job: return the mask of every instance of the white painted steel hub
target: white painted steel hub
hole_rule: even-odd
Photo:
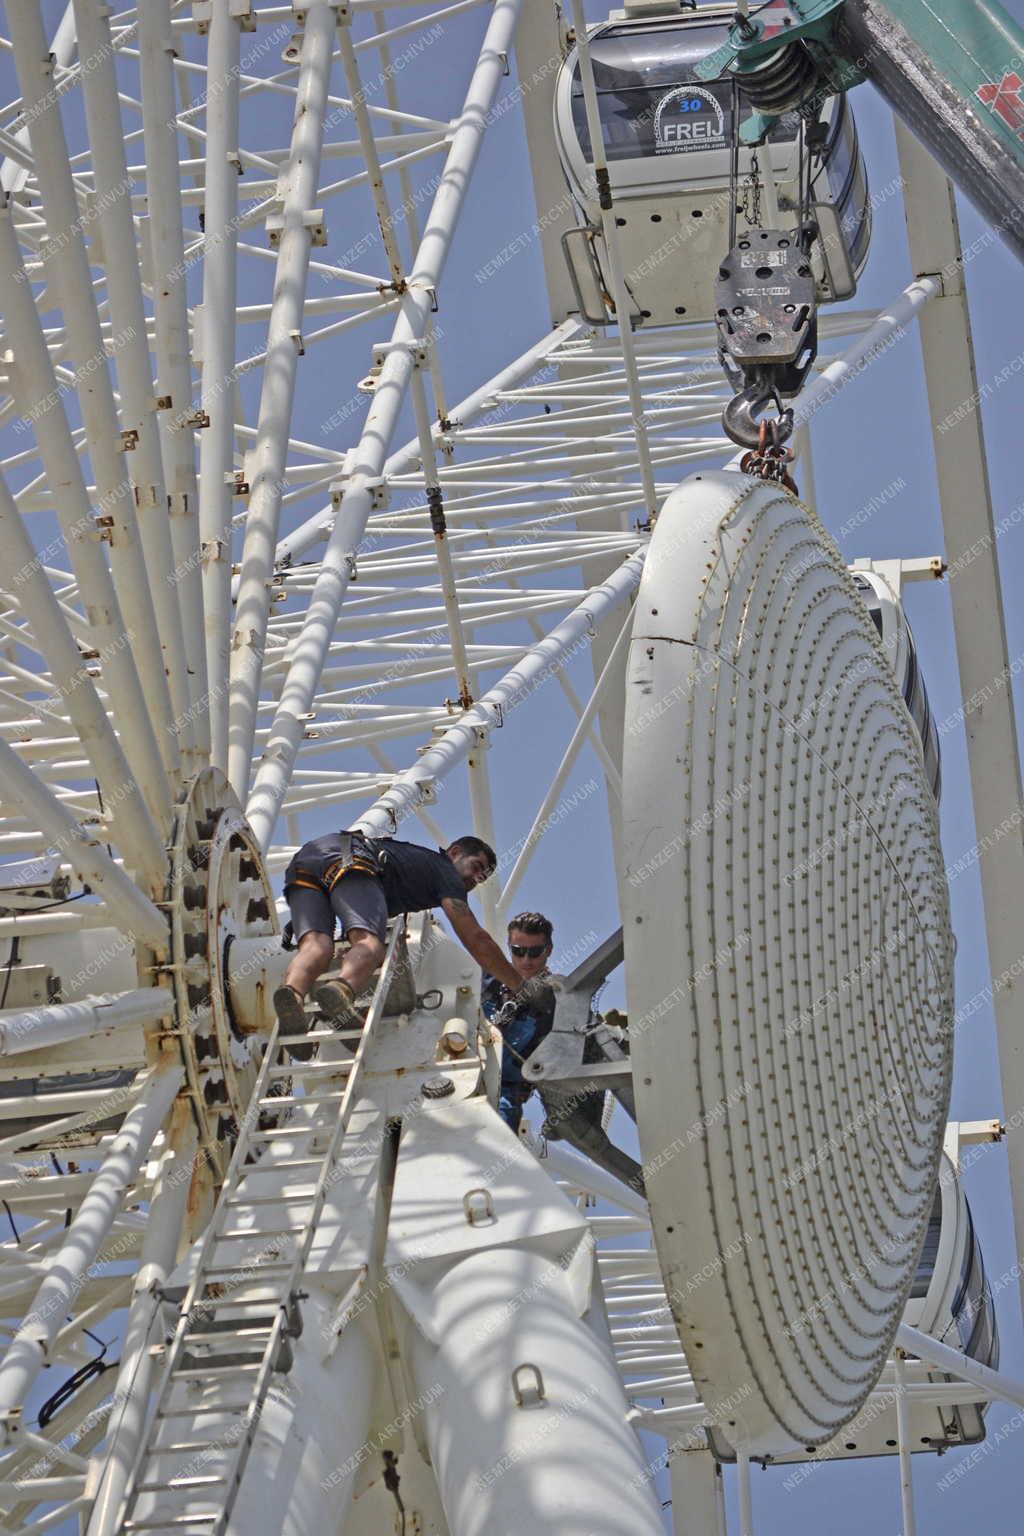
[[[638,599],[628,676],[624,771],[626,874],[622,884],[634,1075],[652,1215],[669,1297],[696,1382],[727,1438],[754,1453],[824,1442],[861,1406],[884,1364],[912,1279],[935,1184],[951,1079],[953,947],[935,807],[923,774],[919,744],[870,620],[821,522],[783,491],[732,472],[693,477],[667,499],[655,532]]]

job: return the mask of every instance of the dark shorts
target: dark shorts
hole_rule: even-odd
[[[371,875],[351,871],[337,881],[330,895],[324,890],[300,886],[286,887],[285,893],[289,903],[293,933],[296,943],[308,931],[322,932],[333,938],[336,918],[340,923],[343,936],[353,928],[367,930],[385,943],[388,917],[386,900],[380,881]]]

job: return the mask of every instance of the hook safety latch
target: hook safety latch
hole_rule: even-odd
[[[735,395],[725,407],[722,418],[724,429],[732,441],[742,447],[761,450],[766,433],[771,446],[778,448],[792,435],[794,418],[792,408],[784,406],[777,390],[771,382],[763,377],[758,377]],[[774,403],[779,415],[774,419],[760,418],[763,411]]]

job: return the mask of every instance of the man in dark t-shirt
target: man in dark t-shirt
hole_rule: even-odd
[[[353,1004],[384,957],[387,918],[441,906],[457,937],[476,962],[520,996],[526,985],[493,938],[479,925],[466,900],[468,893],[492,873],[497,862],[491,846],[471,835],[461,836],[446,849],[433,850],[394,839],[368,837],[357,831],[347,831],[308,841],[297,852],[285,872],[285,889],[297,951],[273,1000],[283,1034],[300,1034],[310,1027],[303,1004],[309,990],[321,1010],[334,1024],[358,1027],[362,1021]],[[337,979],[313,985],[333,961],[335,920],[351,944]],[[301,1045],[291,1054],[303,1056],[310,1048]]]

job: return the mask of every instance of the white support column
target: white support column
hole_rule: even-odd
[[[997,549],[957,216],[952,187],[931,156],[898,120],[896,134],[902,172],[911,258],[916,272],[933,274],[942,294],[921,317],[920,329],[945,542],[971,783],[1004,1104],[1017,1255],[1024,1253],[1024,1119],[1017,1113],[1024,1100],[1024,1040],[1017,975],[1021,954],[1020,914],[1024,907],[1024,849],[1020,835],[989,837],[992,828],[1020,826],[1021,772]]]
[[[193,409],[191,349],[187,301],[188,262],[185,257],[173,63],[175,53],[168,0],[148,0],[137,8],[148,212],[140,238],[149,241],[159,397],[171,402],[160,411],[159,426],[169,506],[176,579],[175,594],[181,610],[190,678],[195,744],[201,758],[208,754],[210,741],[201,572],[195,557],[199,547],[198,501],[194,431],[198,421]]]
[[[155,396],[131,202],[110,24],[105,0],[74,0],[81,57],[90,62],[81,79],[89,131],[96,202],[102,206],[102,257],[107,276],[107,301],[117,347],[116,368],[120,385],[121,421],[124,432],[135,435],[134,448],[127,460],[133,484],[151,597],[164,655],[175,734],[185,752],[193,752],[195,735],[187,655],[168,514],[167,492],[155,408]]]
[[[68,1229],[66,1239],[49,1268],[29,1312],[18,1329],[0,1366],[0,1445],[10,1446],[17,1437],[25,1398],[46,1361],[50,1345],[71,1310],[87,1272],[121,1208],[124,1197],[169,1110],[183,1078],[183,1068],[174,1065],[152,1079],[144,1100],[130,1110],[109,1149],[88,1193]]]
[[[571,0],[584,100],[605,246],[639,462],[644,501],[649,519],[657,515],[657,498],[631,321],[631,303],[625,280],[620,252],[592,62],[590,54],[583,0]]]
[[[751,1485],[751,1469],[749,1455],[738,1447],[736,1461],[739,1501],[740,1529],[739,1536],[754,1536]]]
[[[454,667],[459,707],[471,708],[478,684],[470,668],[445,515],[423,379],[422,362],[418,362],[410,382],[428,505]],[[486,743],[481,743],[466,757],[474,832],[493,848],[495,841],[492,798],[486,756]],[[484,925],[493,932],[497,916],[496,897],[491,883],[487,882],[480,892],[484,913]]]
[[[50,483],[63,489],[56,510],[68,553],[90,621],[91,639],[102,660],[108,692],[116,697],[125,755],[131,771],[107,787],[110,798],[117,797],[128,842],[124,849],[153,889],[163,884],[165,860],[160,829],[169,816],[169,787],[125,625],[102,547],[69,426],[63,410],[47,409],[38,414],[36,432],[43,464]],[[56,382],[37,313],[21,261],[9,208],[0,210],[0,299],[7,335],[18,358],[12,389],[23,413],[30,417],[37,402],[47,399]],[[34,554],[29,569],[39,564]]]
[[[583,1218],[481,1097],[430,1104],[404,1122],[385,1258],[385,1276],[408,1319],[398,1334],[415,1390],[424,1401],[423,1424],[451,1536],[593,1536],[597,1531],[662,1536],[661,1516],[602,1321],[592,1326],[594,1249]],[[586,1475],[566,1475],[565,1445]],[[430,1205],[429,1232],[423,1224],[424,1201]]]
[[[916,1521],[914,1505],[909,1415],[906,1387],[905,1358],[903,1352],[897,1348],[894,1358],[895,1391],[902,1520],[902,1536],[916,1536]]]
[[[11,5],[8,20],[36,166],[36,175],[46,211],[47,240],[44,249],[47,283],[52,283],[59,301],[65,339],[64,358],[78,366],[76,400],[81,412],[102,515],[109,519],[111,568],[121,607],[131,636],[131,647],[143,682],[163,765],[173,779],[181,760],[173,719],[166,665],[155,620],[147,570],[104,345],[58,99],[52,84],[52,66],[39,8],[36,4]]]
[[[211,762],[225,772],[227,768],[228,698],[221,688],[229,673],[230,651],[233,490],[235,419],[238,183],[242,168],[239,159],[239,78],[241,23],[227,0],[215,0],[208,33],[203,288],[201,327],[201,409],[210,422],[200,434],[199,510],[207,676],[222,683],[210,696]]]
[[[279,525],[285,463],[294,398],[313,227],[311,222],[317,189],[336,20],[333,0],[312,0],[306,8],[290,159],[281,171],[279,182],[282,192],[278,254],[255,445],[250,454],[250,494],[232,646],[229,712],[228,777],[243,804],[248,793],[268,621],[268,583],[272,574]]]
[[[495,0],[494,8],[417,255],[400,315],[379,377],[359,444],[353,455],[354,473],[347,484],[310,601],[247,810],[264,848],[269,842],[302,738],[303,718],[311,707],[340,608],[351,578],[352,563],[364,533],[413,366],[409,344],[422,340],[436,292],[512,42],[522,0]]]
[[[48,47],[58,71],[68,67],[75,54],[77,39],[72,0],[67,0],[62,18]],[[5,156],[0,167],[0,187],[3,191],[16,193],[22,191],[29,172],[24,163],[13,156]],[[27,125],[17,129],[13,136],[14,144],[25,150],[25,157],[31,162],[29,129]]]
[[[149,1389],[157,1362],[150,1351],[153,1331],[161,1310],[161,1288],[166,1285],[175,1265],[186,1218],[195,1167],[197,1130],[190,1105],[184,1100],[173,1107],[168,1149],[160,1166],[150,1205],[139,1268],[133,1282],[133,1297],[124,1336],[110,1419],[106,1430],[107,1452],[100,1485],[87,1529],[87,1536],[114,1536],[121,1500],[147,1417]]]
[[[133,780],[128,760],[100,699],[60,605],[36,555],[5,479],[0,475],[0,533],[4,541],[5,566],[0,573],[0,589],[10,591],[30,625],[35,642],[45,651],[53,682],[87,752],[109,809],[112,831],[130,857],[139,857],[162,879],[162,846],[158,831]]]
[[[670,1445],[668,1464],[672,1497],[672,1516],[674,1536],[727,1536],[722,1473],[710,1450],[693,1448],[693,1434],[685,1442]]]

